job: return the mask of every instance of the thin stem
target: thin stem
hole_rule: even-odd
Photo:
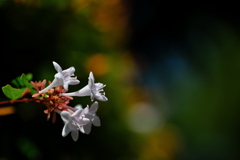
[[[28,102],[36,100],[34,99],[28,99],[24,98],[26,99],[22,99],[14,100],[4,101],[0,102],[0,105],[11,103],[15,103],[24,102]]]

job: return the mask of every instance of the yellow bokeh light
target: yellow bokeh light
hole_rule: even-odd
[[[15,110],[13,106],[7,106],[5,107],[0,107],[0,116],[3,116],[15,113]]]

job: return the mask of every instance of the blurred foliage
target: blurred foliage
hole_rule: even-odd
[[[240,65],[239,43],[240,37],[238,15],[236,7],[227,8],[227,6],[223,8],[210,5],[185,8],[173,7],[164,9],[164,5],[157,1],[134,1],[131,25],[133,29],[131,50],[135,60],[140,63],[141,77],[137,84],[147,89],[152,96],[151,101],[161,109],[161,113],[164,117],[164,125],[173,125],[175,129],[173,133],[181,137],[176,139],[180,141],[180,154],[174,154],[178,157],[169,157],[172,159],[239,159],[239,155],[237,149],[239,139],[238,136],[240,130],[238,125],[240,77],[239,71]],[[143,20],[143,16],[148,17]]]

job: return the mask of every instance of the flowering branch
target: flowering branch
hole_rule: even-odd
[[[32,74],[24,74],[13,81],[13,84],[18,88],[14,88],[9,84],[1,88],[3,92],[10,100],[0,102],[0,105],[11,103],[28,102],[34,102],[43,104],[46,108],[44,112],[47,116],[48,121],[52,117],[53,124],[56,120],[56,115],[59,114],[63,120],[64,126],[62,132],[62,136],[65,137],[71,132],[71,135],[74,141],[77,141],[79,133],[79,131],[86,134],[90,134],[92,124],[95,126],[100,126],[100,120],[96,113],[98,106],[98,102],[95,101],[89,108],[88,104],[84,109],[81,105],[76,105],[76,107],[69,106],[70,101],[73,99],[72,96],[82,97],[83,96],[90,96],[92,102],[95,99],[106,102],[108,100],[103,89],[106,86],[101,83],[96,83],[92,72],[90,72],[88,79],[88,84],[83,88],[75,92],[67,93],[69,85],[76,85],[81,82],[74,76],[75,68],[73,67],[63,70],[57,62],[53,62],[54,67],[57,72],[54,76],[53,82],[49,82],[48,86],[46,86],[46,80],[40,81],[31,82]],[[24,98],[27,94],[31,94],[32,98]]]

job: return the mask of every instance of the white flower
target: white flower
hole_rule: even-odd
[[[67,69],[63,70],[62,69],[57,63],[53,61],[53,64],[55,68],[58,73],[57,72],[54,76],[54,79],[50,85],[43,89],[44,90],[39,91],[40,94],[45,92],[54,87],[63,86],[63,87],[67,92],[68,88],[68,85],[75,85],[80,83],[80,81],[75,77],[71,77],[74,75],[75,69],[74,67],[71,67]]]
[[[71,131],[71,135],[74,141],[77,141],[79,134],[79,130],[84,133],[83,126],[89,123],[90,123],[90,121],[89,119],[84,117],[84,113],[83,112],[84,110],[80,107],[72,114],[67,111],[62,111],[60,114],[63,121],[65,123],[62,131],[62,135],[63,137],[67,136]]]
[[[72,114],[70,112],[66,111],[58,111],[56,112],[60,113],[62,119],[64,123],[64,126],[62,132],[62,136],[64,137],[68,135],[71,131],[71,135],[74,141],[77,141],[79,135],[79,131],[83,132],[81,133],[89,134],[91,131],[92,124],[95,126],[100,126],[100,119],[96,114],[96,112],[98,108],[98,102],[94,102],[89,109],[88,104],[87,107],[83,109],[80,105],[78,105],[74,108],[71,108],[76,111]]]
[[[89,119],[89,123],[88,123],[85,125],[83,125],[83,128],[86,134],[89,134],[91,131],[92,123],[95,126],[99,126],[101,125],[100,120],[100,119],[96,114],[96,112],[98,108],[98,102],[96,102],[92,104],[90,108],[89,107],[88,105],[86,108],[85,107],[83,113],[85,118]]]
[[[83,88],[78,91],[69,93],[64,93],[61,95],[66,96],[76,96],[80,97],[85,96],[91,96],[91,100],[93,101],[95,99],[102,101],[106,101],[108,100],[103,89],[106,85],[105,85],[101,83],[96,83],[94,82],[95,80],[92,72],[90,72],[88,79],[88,85],[87,85]]]

